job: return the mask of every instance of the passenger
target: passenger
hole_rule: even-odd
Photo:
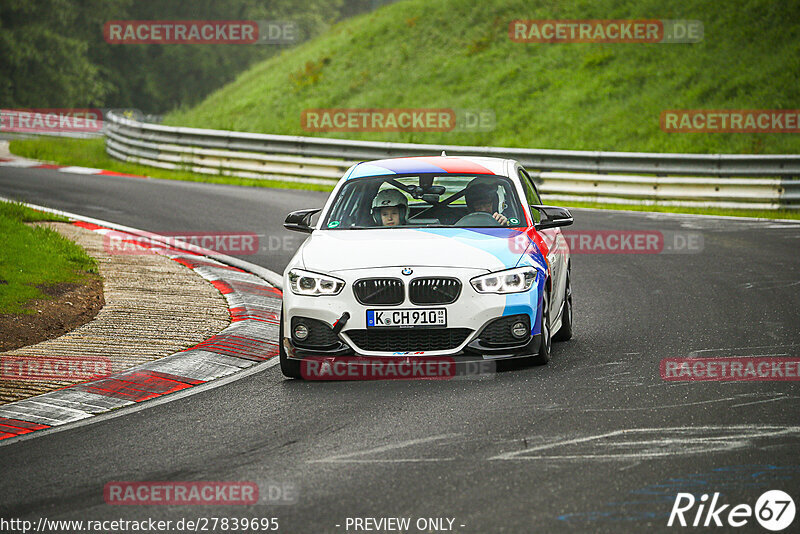
[[[386,189],[378,192],[372,203],[372,215],[375,222],[380,225],[390,227],[406,224],[408,212],[408,200],[398,189]]]
[[[506,226],[509,224],[508,218],[499,212],[499,199],[497,191],[497,185],[488,183],[484,181],[478,182],[476,178],[466,187],[465,200],[470,213],[484,212],[490,215],[500,224]]]

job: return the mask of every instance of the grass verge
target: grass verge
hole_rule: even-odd
[[[85,250],[49,228],[29,226],[25,222],[44,221],[67,221],[64,218],[32,210],[20,204],[0,201],[0,314],[30,314],[35,312],[24,307],[29,300],[49,298],[38,288],[46,287],[65,282],[80,282],[98,273],[97,262]]]
[[[750,154],[798,153],[800,135],[783,133],[675,133],[662,130],[659,117],[664,110],[795,109],[800,98],[800,3],[765,0],[731,0],[723,5],[715,0],[683,2],[656,0],[580,0],[575,2],[508,0],[477,2],[469,0],[404,0],[337,24],[324,34],[256,64],[193,108],[175,110],[163,119],[169,125],[255,132],[397,142],[609,151]],[[632,19],[691,19],[703,22],[703,40],[689,44],[587,43],[518,43],[509,38],[509,22],[519,20]],[[447,131],[353,132],[322,132],[303,127],[303,111],[334,108],[442,108],[493,111],[496,121],[485,129],[464,127]]]

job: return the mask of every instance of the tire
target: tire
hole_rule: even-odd
[[[278,338],[279,346],[279,358],[281,371],[285,377],[296,379],[301,379],[300,361],[288,359],[285,349],[283,341],[284,324],[283,320],[284,314],[282,306],[281,310],[280,327]]]
[[[550,297],[549,290],[546,289],[542,301],[542,315],[541,340],[538,353],[530,357],[529,361],[531,365],[544,365],[549,363],[552,345],[549,316],[550,308]]]
[[[571,273],[568,267],[565,290],[565,302],[564,313],[562,319],[562,325],[558,332],[553,335],[552,339],[557,342],[566,341],[572,338],[573,332],[573,308],[571,282]]]

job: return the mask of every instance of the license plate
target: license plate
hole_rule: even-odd
[[[442,308],[438,309],[405,309],[383,310],[367,310],[367,327],[410,327],[433,326],[446,326],[446,309]]]

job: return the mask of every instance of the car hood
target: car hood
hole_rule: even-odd
[[[529,241],[523,233],[517,230],[505,228],[466,229],[462,228],[399,228],[393,229],[337,230],[315,231],[302,247],[302,258],[305,268],[327,272],[384,267],[453,267],[485,269],[491,271],[516,266]]]

